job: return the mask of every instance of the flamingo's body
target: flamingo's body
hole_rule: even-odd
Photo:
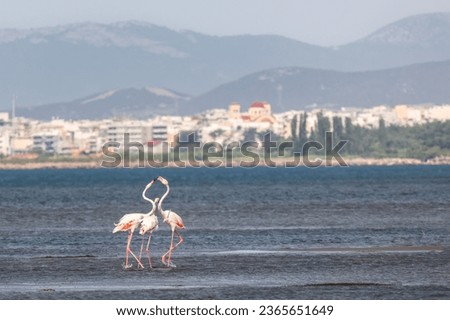
[[[171,229],[172,233],[171,238],[171,244],[169,249],[162,257],[162,261],[168,267],[175,266],[171,264],[171,257],[173,250],[177,248],[184,241],[181,235],[177,229],[184,229],[185,227],[181,217],[177,214],[170,210],[162,210],[162,201],[166,198],[170,191],[169,185],[167,180],[160,176],[156,179],[159,181],[164,185],[165,185],[167,189],[165,193],[160,200],[158,205],[158,209],[165,223],[168,224]],[[176,234],[178,238],[178,242],[174,245],[174,234]],[[168,258],[166,263],[166,255]]]
[[[130,247],[130,246],[134,231],[138,228],[141,222],[146,216],[148,214],[138,213],[130,213],[124,215],[115,226],[112,232],[115,233],[120,231],[124,232],[128,231],[128,236],[126,250],[126,254],[124,268],[127,269],[132,267],[132,265],[128,263],[128,258],[130,253],[134,257],[137,262],[140,268],[144,268],[144,267],[140,260],[133,252]],[[143,192],[143,195],[145,195],[145,192],[151,187],[155,180],[152,180],[146,187]]]

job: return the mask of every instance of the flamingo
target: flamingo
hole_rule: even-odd
[[[162,262],[168,267],[175,267],[175,265],[171,263],[171,259],[172,251],[175,249],[184,241],[177,229],[184,229],[185,227],[183,222],[180,216],[174,212],[170,210],[162,210],[162,203],[169,193],[170,190],[168,181],[164,178],[159,175],[156,179],[166,186],[167,189],[165,193],[161,198],[158,204],[158,209],[160,213],[164,220],[164,222],[170,226],[172,232],[171,239],[171,244],[169,249],[162,257]],[[174,234],[176,233],[179,240],[175,245],[173,244],[174,240]],[[168,255],[167,264],[166,261],[166,256]]]
[[[139,225],[143,219],[147,215],[142,213],[130,213],[124,215],[115,226],[112,232],[113,233],[120,231],[124,232],[128,230],[128,236],[126,248],[126,254],[124,266],[124,269],[129,269],[133,265],[128,263],[129,252],[133,256],[138,263],[139,267],[144,268],[144,267],[140,260],[133,252],[130,247],[131,241],[135,230]],[[146,187],[142,193],[145,200],[145,193],[152,185],[156,181],[153,179]]]
[[[145,235],[147,232],[149,235],[148,240],[146,248],[146,252],[148,259],[149,263],[149,267],[152,268],[152,265],[150,253],[150,243],[152,235],[152,232],[158,230],[158,219],[155,214],[157,207],[157,205],[160,199],[156,197],[154,201],[150,199],[145,196],[145,189],[143,193],[143,198],[148,201],[152,204],[152,208],[150,212],[145,215],[141,222],[141,227],[139,232],[142,236],[141,249],[140,247],[139,260],[142,254]]]

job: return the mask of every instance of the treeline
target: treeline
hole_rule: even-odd
[[[450,155],[450,121],[440,122],[432,122],[420,125],[406,126],[397,126],[399,125],[386,126],[385,121],[380,117],[378,128],[366,128],[353,124],[350,118],[333,117],[331,121],[320,112],[317,116],[317,125],[314,130],[310,130],[309,134],[306,126],[307,120],[307,114],[303,113],[299,117],[295,116],[291,122],[291,135],[297,150],[301,150],[301,147],[305,142],[313,140],[324,143],[325,132],[332,131],[335,143],[339,140],[347,140],[349,141],[342,150],[342,154],[366,157],[374,157],[378,158],[387,157],[393,157],[414,158],[424,160],[424,161],[442,155]]]

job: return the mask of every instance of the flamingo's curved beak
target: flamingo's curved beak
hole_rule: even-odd
[[[164,177],[160,176],[159,175],[156,179],[162,183],[162,184],[167,185],[168,183],[168,182]]]

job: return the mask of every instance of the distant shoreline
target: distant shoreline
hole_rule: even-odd
[[[101,159],[94,161],[64,161],[28,162],[17,163],[7,162],[0,162],[0,170],[23,170],[46,169],[97,169],[101,168],[110,169],[123,169],[123,167],[119,166],[115,168],[106,168],[101,166]],[[445,157],[443,158],[433,159],[430,161],[424,162],[417,159],[405,158],[383,158],[379,159],[371,158],[355,158],[345,159],[349,167],[350,166],[384,166],[407,165],[450,165],[450,158]],[[273,161],[277,167],[285,167],[286,159],[274,159]],[[146,167],[139,167],[137,161],[132,161],[129,168],[157,168],[146,164]],[[174,162],[169,162],[166,167],[171,168],[183,168],[177,166]],[[232,167],[234,168],[239,167],[239,161],[234,161]],[[263,163],[262,163],[256,166],[259,167],[270,167]],[[218,167],[225,167],[225,164],[224,164]],[[300,168],[306,165],[300,164]],[[193,166],[186,165],[188,168]],[[334,162],[335,167],[338,164]]]

